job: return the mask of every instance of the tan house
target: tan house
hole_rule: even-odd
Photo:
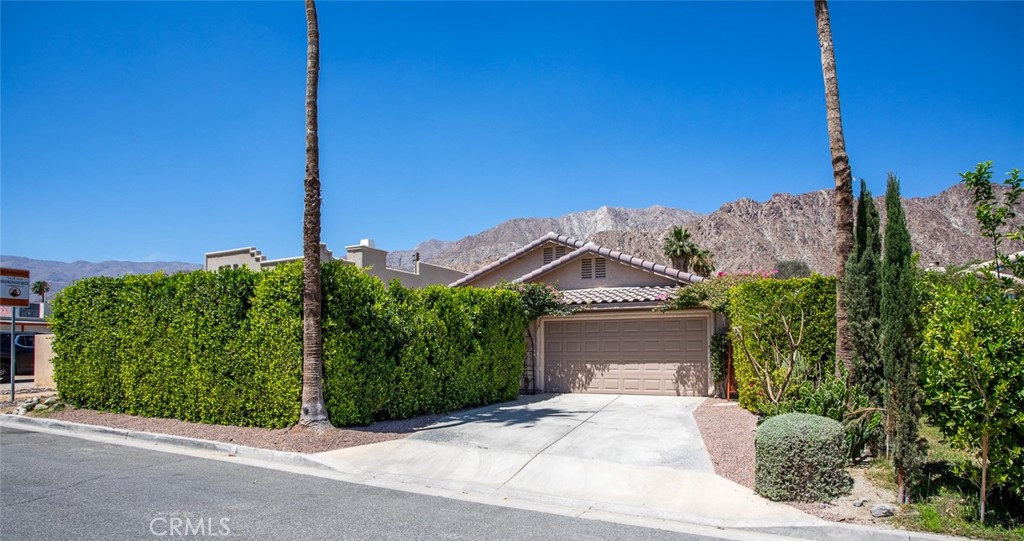
[[[524,391],[700,396],[709,396],[714,390],[710,368],[710,341],[716,317],[710,310],[655,312],[654,308],[678,289],[703,280],[698,276],[636,257],[553,233],[548,234],[484,267],[451,283],[452,287],[468,286],[489,287],[505,282],[541,282],[553,285],[563,292],[566,301],[580,310],[571,316],[543,317],[531,324],[531,333],[536,339],[536,356],[526,360]]]
[[[379,278],[386,284],[396,278],[403,286],[413,288],[431,285],[446,284],[464,277],[465,273],[444,267],[429,264],[417,260],[413,272],[386,267],[387,251],[376,248],[373,239],[362,239],[359,244],[346,247],[346,258],[339,261],[348,264],[352,264]],[[301,259],[301,256],[277,259],[269,259],[253,246],[206,253],[204,267],[208,271],[229,268],[247,267],[253,270],[268,270],[282,264]],[[328,262],[337,260],[325,244],[321,244],[321,261]]]

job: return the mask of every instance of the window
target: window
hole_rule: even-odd
[[[549,246],[544,248],[543,253],[543,264],[546,265],[565,256],[568,252],[568,248],[565,246]]]
[[[596,258],[588,258],[581,260],[581,278],[584,279],[606,278],[606,259],[601,257]]]

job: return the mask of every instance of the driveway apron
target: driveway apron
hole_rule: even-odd
[[[525,499],[718,526],[747,527],[802,524],[817,525],[821,521],[787,506],[764,500],[746,488],[716,475],[692,414],[703,398],[609,395],[562,394],[540,395],[451,415],[405,439],[317,454],[317,459],[342,471],[401,482]]]

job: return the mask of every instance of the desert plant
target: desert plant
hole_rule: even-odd
[[[836,497],[849,492],[852,482],[845,470],[847,452],[843,427],[837,421],[820,416],[798,413],[789,413],[770,418],[759,427],[755,439],[755,490],[761,495],[774,501],[830,501]]]

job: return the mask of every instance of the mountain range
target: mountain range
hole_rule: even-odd
[[[834,211],[832,190],[822,190],[799,195],[775,194],[766,202],[743,199],[728,203],[709,215],[659,206],[637,209],[608,207],[565,215],[559,218],[523,218],[507,221],[489,230],[452,242],[430,240],[409,251],[397,251],[389,254],[389,267],[411,268],[414,253],[418,251],[423,261],[469,272],[551,231],[584,240],[661,263],[670,263],[661,251],[662,240],[675,225],[687,228],[698,245],[714,254],[718,271],[772,270],[778,261],[797,260],[805,262],[814,272],[834,275]],[[920,253],[922,265],[959,265],[975,260],[992,259],[990,241],[981,236],[970,195],[965,185],[957,184],[934,196],[902,199],[915,251]],[[1005,242],[1004,252],[1024,250],[1024,243]],[[876,202],[885,223],[884,198],[878,197]],[[1011,223],[1024,225],[1024,216],[1017,216]]]
[[[555,218],[517,218],[457,241],[427,240],[412,250],[395,251],[388,254],[388,267],[412,269],[416,252],[423,261],[467,272],[472,271],[551,231],[598,244],[661,263],[668,263],[661,250],[662,240],[675,225],[688,228],[697,244],[715,254],[717,270],[729,272],[771,269],[782,260],[803,260],[813,271],[823,274],[834,274],[834,210],[831,189],[797,195],[775,194],[766,202],[743,199],[728,203],[709,215],[661,206],[633,209],[606,206],[593,210],[571,213]],[[990,241],[980,235],[970,194],[961,183],[933,196],[902,200],[915,251],[921,254],[921,265],[955,265],[992,258]],[[116,276],[130,273],[173,272],[199,269],[200,265],[181,262],[149,262],[105,261],[100,263],[43,261],[14,256],[0,256],[2,266],[29,269],[33,279],[51,282],[51,295],[76,279],[91,276]],[[1006,253],[1024,250],[1024,242],[1006,242],[1002,248]],[[885,221],[884,199],[876,198],[876,203]],[[1018,226],[1024,224],[1024,216],[1018,216],[1010,222]]]

